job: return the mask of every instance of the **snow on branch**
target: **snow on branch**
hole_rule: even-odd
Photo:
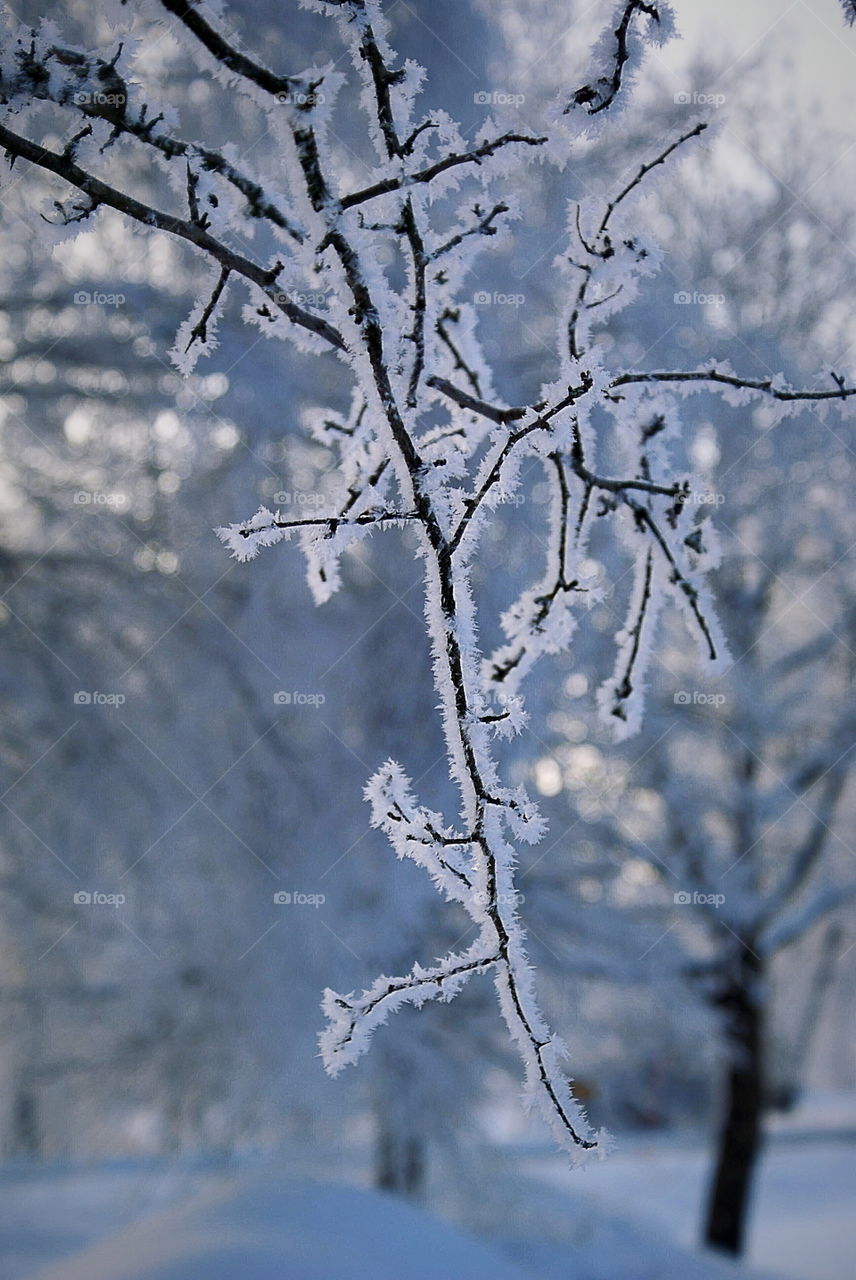
[[[399,858],[408,857],[429,871],[436,885],[451,900],[466,902],[473,889],[473,884],[466,866],[464,852],[471,843],[473,838],[459,835],[446,827],[440,815],[417,805],[411,793],[411,784],[397,763],[389,760],[367,784],[365,794],[372,807],[372,826],[383,829]]]
[[[344,349],[343,338],[325,319],[292,302],[277,295],[274,286],[281,266],[265,267],[250,260],[214,237],[209,231],[188,219],[167,214],[103,182],[79,166],[68,149],[60,155],[50,151],[0,125],[0,144],[10,161],[21,158],[61,178],[84,194],[90,203],[77,216],[87,216],[102,206],[112,208],[144,226],[168,232],[190,243],[219,263],[221,267],[259,286],[289,320],[321,338],[335,348]],[[71,215],[66,215],[66,221],[73,220]]]
[[[87,51],[55,43],[44,32],[36,36],[24,26],[0,57],[6,108],[15,112],[32,100],[49,101],[80,114],[89,123],[92,138],[102,150],[123,136],[157,151],[167,162],[181,158],[205,175],[215,175],[241,195],[247,216],[265,219],[287,236],[301,243],[305,235],[281,196],[273,197],[230,156],[228,148],[217,150],[182,138],[165,124],[170,111],[142,96],[139,84],[130,75],[121,73],[118,65],[123,53],[122,44],[109,61]],[[220,207],[220,201],[206,201],[209,209]],[[105,136],[96,138],[94,129]]]
[[[223,266],[207,302],[197,304],[190,316],[179,329],[176,338],[175,346],[170,354],[179,371],[186,375],[192,372],[199,357],[203,354],[211,354],[216,347],[217,308],[223,296],[230,273],[230,268]]]
[[[329,1023],[320,1038],[321,1055],[328,1072],[334,1077],[345,1067],[353,1064],[369,1049],[372,1033],[387,1021],[390,1014],[408,1003],[420,1008],[427,1000],[451,1001],[473,974],[490,969],[499,959],[489,940],[480,938],[467,952],[448,955],[442,963],[428,969],[416,964],[410,974],[401,978],[389,978],[383,975],[358,997],[352,995],[342,996],[329,989],[324,994],[323,1009]]]
[[[661,45],[673,35],[673,18],[670,6],[666,3],[648,3],[644,0],[623,0],[616,7],[612,21],[601,37],[592,54],[592,78],[575,91],[565,109],[565,115],[576,109],[593,117],[607,111],[614,103],[621,89],[626,86],[634,67],[641,59],[642,46],[644,38]],[[647,28],[641,36],[638,28],[647,21]]]
[[[569,1087],[565,1047],[544,1021],[535,994],[516,884],[518,848],[542,839],[546,823],[524,789],[506,784],[494,739],[516,734],[526,722],[523,682],[543,656],[569,650],[599,589],[585,576],[588,544],[595,521],[610,530],[634,577],[612,677],[597,698],[604,718],[622,736],[638,727],[657,617],[671,603],[683,611],[709,668],[726,653],[704,579],[717,560],[709,526],[696,523],[687,501],[691,480],[672,467],[668,444],[679,435],[678,404],[691,391],[714,390],[736,405],[763,395],[787,409],[806,401],[847,407],[856,387],[839,372],[817,391],[794,390],[782,378],[748,379],[715,360],[694,371],[612,369],[591,331],[633,300],[660,262],[659,248],[640,230],[635,198],[676,155],[706,135],[701,120],[644,160],[613,198],[581,208],[569,201],[567,235],[556,265],[568,278],[567,300],[556,317],[555,367],[530,404],[508,406],[497,397],[471,298],[480,251],[511,231],[518,212],[508,196],[510,168],[568,149],[568,120],[603,126],[622,103],[647,41],[662,41],[672,33],[671,9],[666,3],[621,2],[561,120],[543,131],[517,132],[488,121],[472,141],[444,111],[417,114],[424,71],[391,48],[380,0],[303,0],[305,6],[334,20],[352,65],[372,163],[360,189],[343,190],[327,122],[346,77],[333,63],[297,74],[276,72],[245,51],[217,15],[186,0],[160,0],[205,72],[250,97],[277,141],[275,171],[256,177],[232,148],[186,141],[174,115],[151,104],[128,53],[75,51],[49,26],[19,34],[0,55],[4,113],[0,141],[9,161],[34,165],[59,183],[49,218],[72,232],[112,208],[147,230],[179,237],[207,262],[198,300],[178,333],[174,357],[184,370],[216,346],[216,326],[228,289],[247,288],[244,321],[312,356],[336,354],[352,384],[348,411],[320,405],[308,428],[329,459],[323,510],[293,518],[268,509],[216,531],[231,553],[244,562],[281,541],[298,540],[315,602],[322,603],[340,586],[342,552],[375,530],[411,530],[424,571],[426,627],[451,779],[458,790],[457,822],[420,805],[402,768],[385,763],[366,786],[374,825],[385,833],[395,853],[422,866],[444,898],[465,908],[478,934],[470,949],[399,977],[381,977],[359,996],[326,992],[322,1055],[331,1074],[356,1060],[395,1008],[452,998],[473,974],[491,972],[502,1017],[523,1064],[526,1094],[573,1160],[606,1150],[605,1137],[592,1132]],[[505,641],[493,655],[482,650],[469,575],[503,506],[522,493],[524,462],[542,469],[551,492],[543,563],[500,619]],[[167,171],[176,208],[164,211],[98,177],[103,155],[117,138],[155,154]],[[35,101],[49,101],[64,114],[66,147],[55,152],[9,125]],[[249,231],[260,218],[276,239],[276,255],[253,257]],[[401,273],[382,269],[393,256],[405,265]]]
[[[370,186],[344,196],[341,201],[342,209],[349,209],[366,202],[411,186],[430,183],[435,179],[462,165],[480,166],[483,160],[493,157],[500,150],[513,144],[535,147],[543,145],[547,140],[547,135],[535,136],[509,132],[495,138],[482,141],[469,151],[449,154],[426,168],[384,179]]]
[[[283,520],[278,512],[274,513],[266,508],[261,508],[249,521],[218,528],[216,534],[237,560],[244,562],[254,559],[263,548],[271,546],[281,541],[287,541],[292,533],[298,530],[317,529],[330,538],[340,529],[362,527],[386,523],[396,523],[416,519],[416,513],[380,512],[367,511],[353,517],[343,517],[338,515],[305,517]]]
[[[845,401],[856,394],[856,385],[849,385],[843,376],[831,370],[829,375],[834,384],[834,388],[798,389],[790,387],[777,376],[755,379],[736,374],[723,362],[702,370],[665,372],[661,371],[622,374],[613,381],[612,387],[616,388],[645,383],[674,384],[683,387],[684,394],[707,389],[711,386],[720,386],[753,395],[767,396],[784,403]],[[729,401],[739,407],[746,400],[732,397]]]

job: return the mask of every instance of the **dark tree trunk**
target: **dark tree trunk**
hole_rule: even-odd
[[[40,1154],[41,1143],[35,1095],[28,1089],[22,1088],[15,1094],[12,1119],[12,1131],[11,1146],[13,1155],[35,1156]]]
[[[753,1175],[761,1147],[764,1104],[764,1072],[763,1025],[760,962],[749,952],[745,952],[740,961],[739,976],[717,1000],[728,1012],[732,1056],[728,1074],[723,1118],[719,1135],[716,1162],[710,1187],[705,1228],[705,1244],[737,1256],[744,1248]]]
[[[404,1135],[382,1128],[377,1139],[375,1184],[378,1189],[415,1199],[421,1199],[425,1188],[426,1166],[426,1153],[424,1139],[413,1135]]]

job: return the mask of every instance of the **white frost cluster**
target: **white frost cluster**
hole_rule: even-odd
[[[263,507],[248,521],[215,529],[218,537],[237,560],[244,562],[254,559],[262,549],[288,539],[291,531],[280,524],[281,519],[279,511],[273,512]]]

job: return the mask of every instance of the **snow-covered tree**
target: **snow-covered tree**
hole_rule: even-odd
[[[471,285],[480,250],[508,235],[521,209],[509,197],[512,170],[535,159],[561,167],[620,113],[647,40],[662,42],[673,31],[670,7],[629,0],[614,7],[583,84],[567,90],[538,131],[487,117],[468,139],[444,110],[416,113],[422,70],[394,54],[378,0],[305,0],[304,9],[335,22],[356,71],[353,84],[332,56],[298,73],[276,73],[243,47],[222,18],[184,0],[162,0],[160,12],[223,91],[247,97],[276,144],[272,171],[257,175],[234,148],[183,137],[175,112],[153,102],[146,88],[146,45],[97,53],[71,47],[51,22],[31,32],[11,21],[1,60],[5,115],[0,142],[12,163],[28,162],[65,184],[45,213],[56,241],[76,234],[104,209],[118,210],[146,231],[178,236],[210,263],[204,291],[177,335],[172,358],[189,375],[200,355],[215,350],[221,308],[235,285],[247,290],[246,320],[265,336],[290,339],[307,355],[340,359],[353,386],[349,405],[320,405],[308,426],[336,466],[327,510],[295,517],[268,508],[220,533],[239,560],[296,536],[307,558],[310,588],[320,604],[336,592],[342,555],[374,531],[399,530],[424,564],[425,616],[450,770],[461,800],[457,821],[422,804],[404,767],[391,759],[379,767],[365,788],[373,820],[399,856],[415,860],[449,901],[465,908],[478,933],[471,945],[399,977],[382,976],[359,995],[326,992],[322,1054],[332,1074],[359,1058],[377,1027],[401,1005],[451,999],[474,974],[492,973],[503,1017],[524,1064],[527,1094],[574,1159],[604,1148],[568,1088],[563,1042],[547,1027],[536,1002],[515,884],[516,845],[541,840],[545,823],[525,789],[503,782],[494,739],[514,736],[526,722],[521,685],[538,660],[568,649],[583,609],[599,595],[583,569],[593,524],[611,524],[635,577],[628,613],[618,633],[614,670],[596,699],[603,718],[623,735],[638,729],[654,622],[667,603],[679,608],[712,671],[728,660],[703,577],[716,560],[712,539],[696,523],[687,498],[693,483],[669,457],[680,434],[679,404],[686,393],[713,388],[737,405],[767,400],[785,414],[805,401],[838,409],[856,390],[840,373],[807,390],[793,389],[780,374],[747,378],[715,358],[688,369],[613,369],[593,334],[634,297],[661,260],[656,246],[640,227],[637,198],[672,156],[711,132],[708,120],[698,119],[643,155],[624,184],[603,201],[569,203],[565,244],[556,262],[567,296],[556,318],[556,352],[537,389],[509,404],[500,397],[478,341],[480,294]],[[544,568],[502,615],[503,642],[490,653],[481,649],[470,575],[497,506],[514,498],[524,462],[541,466],[552,493]],[[111,151],[118,146],[138,149],[163,166],[169,184],[156,203],[110,181]],[[374,157],[342,147],[336,123],[362,111]],[[121,5],[112,16],[127,30],[128,11]],[[51,126],[39,124],[49,103]]]
[[[838,925],[856,890],[851,868],[852,778],[856,724],[852,708],[854,592],[850,551],[854,537],[850,444],[840,427],[810,411],[783,420],[768,405],[736,413],[709,396],[687,443],[701,474],[692,496],[702,530],[715,520],[724,541],[723,564],[715,576],[717,603],[733,661],[717,679],[700,684],[684,658],[680,634],[665,625],[659,633],[652,683],[654,693],[635,767],[615,768],[611,794],[593,778],[581,791],[580,808],[606,794],[597,822],[604,847],[625,849],[628,884],[637,883],[637,907],[653,908],[661,889],[665,908],[661,930],[672,948],[681,939],[686,955],[663,954],[663,969],[681,964],[721,1028],[723,1067],[713,1175],[704,1231],[708,1244],[738,1252],[746,1237],[753,1172],[761,1148],[763,1117],[785,1080],[793,1092],[829,978],[847,947]],[[659,296],[644,300],[617,325],[617,345],[658,334],[673,288],[681,300],[701,281],[700,304],[679,303],[687,322],[662,342],[666,348],[704,350],[713,341],[765,371],[781,359],[810,365],[825,347],[846,351],[852,340],[852,274],[841,265],[837,248],[853,240],[853,219],[840,178],[832,174],[809,208],[793,195],[826,167],[813,130],[794,118],[786,152],[771,155],[772,142],[749,132],[747,150],[763,157],[764,169],[731,172],[719,156],[714,197],[710,192],[711,166],[687,166],[678,188],[662,192],[651,220],[668,228],[675,251]],[[569,743],[558,755],[568,762],[566,785],[581,778]],[[740,271],[740,246],[753,246],[752,275]],[[695,234],[702,220],[712,228],[703,244]]]

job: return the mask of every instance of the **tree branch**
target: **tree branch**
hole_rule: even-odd
[[[260,184],[243,173],[220,153],[195,142],[189,142],[157,128],[162,116],[149,116],[145,104],[137,119],[129,114],[127,89],[114,64],[67,48],[53,45],[44,61],[29,58],[16,81],[13,92],[18,95],[26,88],[31,99],[52,101],[62,107],[73,107],[88,119],[104,119],[112,126],[111,140],[122,133],[158,150],[168,161],[175,158],[198,158],[204,170],[216,173],[243,195],[251,216],[266,219],[300,243],[304,242],[305,234],[288,215],[267,196]],[[116,101],[87,101],[73,82],[58,87],[48,61],[52,57],[74,76],[78,85],[86,80],[114,85],[114,90],[109,96]]]
[[[250,281],[260,287],[275,306],[292,322],[324,339],[335,349],[344,350],[345,343],[338,331],[324,319],[295,304],[274,289],[274,282],[281,268],[266,269],[230,249],[193,222],[164,213],[108,185],[81,168],[69,156],[53,153],[0,125],[0,145],[9,156],[24,158],[40,168],[56,175],[84,193],[92,203],[93,208],[103,205],[117,210],[144,226],[168,232],[192,244],[220,263],[221,267]]]
[[[451,153],[432,165],[413,173],[380,181],[371,186],[344,196],[340,202],[342,209],[350,209],[369,200],[385,195],[410,185],[430,183],[433,179],[451,169],[464,164],[472,163],[477,165],[500,149],[511,144],[538,146],[548,141],[546,136],[534,137],[510,132],[490,141],[483,143],[466,153]]]
[[[614,32],[615,49],[611,74],[601,77],[594,83],[585,84],[577,90],[564,110],[566,115],[575,107],[583,107],[588,115],[597,115],[610,107],[620,90],[626,64],[630,57],[628,40],[631,22],[637,12],[646,15],[655,23],[660,23],[660,14],[655,6],[642,0],[631,0],[626,6]]]
[[[220,64],[239,77],[246,79],[271,96],[278,98],[288,96],[304,87],[304,82],[295,77],[277,75],[262,65],[236,49],[218,32],[207,21],[191,0],[161,0],[163,7],[183,24]]]
[[[616,388],[629,385],[651,383],[678,383],[705,382],[761,392],[779,401],[817,401],[839,399],[846,399],[856,394],[856,387],[849,387],[843,384],[837,385],[837,389],[787,390],[774,387],[772,378],[754,379],[723,373],[713,369],[682,372],[655,371],[644,373],[629,373],[620,375],[611,383],[611,387]],[[834,380],[837,375],[831,374]]]
[[[511,433],[500,447],[486,475],[478,489],[465,501],[463,513],[451,537],[449,544],[452,553],[457,549],[474,515],[492,488],[499,480],[505,463],[519,442],[536,430],[549,429],[552,419],[589,391],[593,384],[589,374],[583,372],[580,386],[568,389],[568,394],[558,403],[542,413],[533,421]]]

